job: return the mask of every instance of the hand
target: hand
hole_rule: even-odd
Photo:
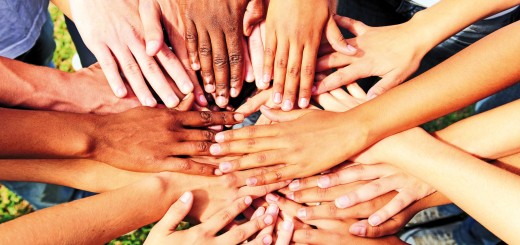
[[[222,112],[217,113],[205,112],[181,112],[174,110],[161,109],[140,107],[123,113],[94,118],[94,125],[89,133],[91,137],[91,153],[89,157],[95,160],[107,163],[115,167],[131,171],[146,172],[173,171],[202,174],[212,174],[214,169],[206,165],[197,163],[182,156],[197,155],[209,155],[209,149],[210,143],[215,133],[211,130],[193,129],[212,125],[222,125],[235,124],[243,120],[243,116],[239,114]]]
[[[119,73],[120,68],[142,105],[153,107],[157,104],[148,87],[145,78],[166,105],[171,108],[177,106],[180,100],[174,93],[173,87],[178,87],[183,94],[191,93],[194,88],[189,76],[181,62],[163,42],[158,44],[160,51],[156,54],[157,61],[146,54],[143,33],[143,25],[140,20],[138,1],[115,0],[111,1],[97,0],[80,0],[71,2],[71,10],[73,19],[87,47],[91,50],[98,60],[114,93],[119,97],[125,97],[128,93],[122,78]],[[163,67],[176,83],[168,82],[163,72]],[[161,64],[162,68],[157,63]]]
[[[354,43],[360,51],[355,56],[343,54],[339,52],[326,55],[318,59],[317,72],[338,68],[338,70],[326,78],[317,85],[316,95],[356,81],[358,79],[373,76],[378,76],[382,78],[376,85],[369,90],[367,98],[371,99],[400,84],[418,68],[421,60],[428,50],[424,48],[420,47],[420,40],[424,37],[415,37],[413,29],[409,30],[408,25],[404,24],[381,27],[370,27],[358,21],[346,17],[336,16],[334,17],[338,25],[347,29],[358,37],[349,40],[349,43]],[[385,40],[383,45],[380,40]]]
[[[174,230],[190,210],[193,204],[193,195],[188,191],[175,203],[171,207],[162,219],[152,229],[144,244],[173,244],[182,242],[188,244],[238,244],[243,242],[260,230],[274,222],[274,217],[268,214],[263,215],[255,219],[237,227],[217,237],[217,233],[221,230],[239,214],[252,204],[251,196],[238,199],[230,206],[221,210],[220,212],[212,216],[207,222],[183,231],[176,231]],[[251,244],[271,244],[273,237],[269,234],[254,239]]]
[[[254,75],[256,86],[259,88],[261,88],[263,84],[262,76],[264,60],[265,26],[265,21],[263,21],[252,29],[251,34],[248,39],[247,46],[249,50],[250,57],[252,68]]]
[[[201,69],[201,74],[205,84],[204,88],[207,93],[216,93],[216,103],[220,108],[225,108],[229,102],[229,95],[236,98],[241,90],[243,81],[244,53],[242,28],[244,15],[248,1],[244,0],[228,0],[223,3],[207,0],[180,0],[181,12],[184,20],[186,35],[186,43],[191,64],[193,69],[197,70]]]
[[[322,200],[320,193],[329,193],[338,190],[337,188],[331,189],[331,187],[340,187],[345,184],[353,183],[359,181],[371,181],[357,188],[349,190],[343,190],[342,194],[336,193],[334,198],[336,207],[342,209],[350,207],[373,199],[393,191],[398,193],[391,201],[368,217],[368,221],[371,226],[377,226],[391,218],[413,203],[430,195],[436,191],[427,184],[395,167],[385,163],[372,165],[355,164],[329,174],[307,178],[301,181],[293,182],[290,189],[294,190],[296,189],[300,190],[305,188],[304,183],[313,183],[322,189],[322,192],[318,191],[316,196],[312,199],[305,198],[304,202],[330,201],[330,197],[326,200]],[[303,196],[307,193],[297,193],[287,193],[288,198],[299,196]]]
[[[311,1],[293,0],[270,0],[266,22],[267,27],[263,70],[264,76],[263,82],[259,88],[264,89],[268,87],[272,77],[274,80],[273,89],[274,87],[273,101],[278,104],[282,104],[282,110],[287,111],[293,110],[297,96],[299,108],[305,108],[309,105],[315,70],[316,60],[322,34],[330,17],[328,0]],[[354,54],[353,50],[348,50],[345,41],[340,34],[341,39],[329,39],[333,43],[342,42],[347,53]],[[327,32],[336,30],[338,34],[340,29],[327,28]],[[287,11],[291,11],[291,15],[287,15]],[[332,36],[327,33],[327,37]]]
[[[84,68],[73,73],[67,73],[69,85],[59,89],[62,91],[70,98],[70,105],[60,105],[58,108],[54,107],[53,110],[70,112],[83,113],[108,114],[122,112],[140,105],[139,101],[132,92],[123,98],[119,98],[114,96],[98,63],[87,68]]]
[[[185,32],[179,5],[177,1],[163,0],[139,0],[139,11],[143,25],[144,31],[144,35],[146,42],[146,51],[147,55],[152,57],[157,55],[160,51],[165,41],[163,26],[167,34],[167,39],[173,50],[189,76],[194,88],[195,99],[198,105],[203,107],[209,105],[206,99],[197,77],[195,71],[191,68],[186,47],[184,35]],[[170,51],[169,55],[174,54]]]
[[[248,154],[233,161],[220,163],[219,169],[224,173],[239,170],[285,163],[285,167],[260,176],[256,176],[247,180],[247,184],[252,186],[309,176],[325,171],[349,158],[363,148],[362,142],[366,139],[365,130],[352,130],[363,127],[352,116],[346,120],[342,118],[340,114],[329,112],[312,110],[296,111],[286,113],[273,111],[263,106],[261,112],[273,121],[285,121],[274,125],[245,127],[245,128],[218,133],[215,138],[218,143],[210,146],[211,155]],[[337,142],[338,134],[346,138]]]

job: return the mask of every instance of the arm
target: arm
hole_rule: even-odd
[[[183,192],[182,184],[190,180],[177,176],[175,182],[170,180],[164,175],[159,174],[118,190],[97,195],[70,203],[49,208],[35,212],[6,223],[0,224],[0,244],[31,244],[42,243],[51,244],[57,241],[63,244],[100,244],[105,243],[121,235],[143,226],[159,220],[174,201],[178,199]],[[149,206],[152,201],[154,206]]]
[[[324,80],[317,86],[317,93],[322,93],[369,76],[378,76],[382,78],[378,83],[369,90],[368,95],[372,98],[400,84],[416,71],[423,57],[428,52],[440,43],[476,21],[502,10],[509,8],[520,3],[518,0],[487,1],[483,0],[475,1],[466,0],[462,1],[449,1],[441,1],[430,8],[419,12],[410,20],[402,24],[379,27],[370,27],[358,21],[344,17],[336,16],[336,22],[357,36],[348,42],[355,43],[356,48],[364,51],[355,56],[342,54],[337,52],[326,55],[320,58],[317,67],[319,72],[336,68],[341,68]],[[385,40],[385,45],[380,45],[380,40]]]
[[[19,181],[40,182],[66,186],[91,192],[100,193],[120,188],[136,182],[152,174],[125,171],[111,166],[104,163],[83,159],[40,159],[36,160],[20,159],[18,160],[0,160],[0,179],[7,181]]]
[[[23,63],[18,61],[0,57],[0,70],[3,74],[0,78],[0,105],[63,111],[76,112],[112,113],[126,110],[134,107],[138,105],[138,101],[131,95],[125,98],[120,99],[114,96],[106,84],[106,80],[103,74],[97,65],[83,69],[74,73],[68,73],[45,67],[41,67]]]

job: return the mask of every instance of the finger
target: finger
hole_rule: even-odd
[[[264,237],[268,235],[272,235],[274,231],[275,225],[276,224],[279,212],[279,208],[276,205],[272,204],[270,205],[269,205],[266,211],[267,211],[267,213],[274,217],[275,220],[274,220],[273,224],[270,225],[263,229],[259,232],[258,237]]]
[[[349,84],[346,87],[348,92],[355,98],[363,100],[366,100],[367,98],[367,93],[361,88],[357,82]],[[336,95],[337,94],[345,94],[345,91],[341,89],[336,90],[330,91]],[[340,92],[343,91],[343,93]]]
[[[262,125],[258,126],[251,126],[245,127],[238,129],[221,132],[216,134],[215,137],[216,142],[222,143],[223,142],[227,142],[231,141],[244,139],[255,138],[266,137],[278,134],[280,130],[278,125]]]
[[[387,168],[386,165],[371,165],[358,164],[349,166],[339,171],[335,172],[325,175],[321,176],[318,180],[318,186],[321,188],[327,188],[338,185],[351,183],[362,180],[369,180],[376,179],[388,174],[391,168]]]
[[[307,244],[324,244],[322,245],[331,244],[336,244],[341,241],[341,239],[338,234],[330,233],[323,230],[313,229],[300,229],[295,231],[292,240],[293,242]]]
[[[321,176],[314,176],[310,177],[299,179],[294,180],[290,183],[289,188],[290,191],[295,191],[307,189],[315,187],[317,187],[317,182],[320,177]]]
[[[253,169],[259,167],[264,167],[276,165],[281,163],[279,151],[275,150],[271,151],[265,151],[257,153],[248,154],[246,155],[230,161],[219,163],[219,170],[223,172],[232,172],[238,169]],[[211,153],[214,154],[214,147],[212,146],[210,150]]]
[[[155,56],[159,51],[164,42],[164,38],[161,23],[161,17],[160,8],[159,4],[155,1],[149,0],[139,1],[139,11],[143,25],[144,29],[144,34],[146,42],[146,54],[151,57]]]
[[[244,42],[244,39],[241,32],[233,31],[235,32],[227,33],[225,34],[227,47],[229,64],[230,74],[230,89],[229,94],[233,97],[237,97],[240,92],[242,88],[243,81],[244,61],[245,61],[244,56],[245,47],[243,46]]]
[[[281,40],[285,39],[277,39],[276,55],[274,61],[274,72],[273,79],[274,77],[273,88],[273,102],[276,104],[282,104],[282,94],[284,93],[284,89],[286,80],[287,69],[289,54],[289,43]]]
[[[242,212],[252,204],[252,198],[248,196],[245,197],[242,197],[234,201],[232,205],[220,211],[207,220],[205,223],[201,224],[201,228],[209,232],[209,234],[215,234],[223,228],[232,221],[233,221],[236,216]]]
[[[216,85],[215,89],[216,97],[215,102],[220,108],[224,108],[229,102],[229,90],[230,72],[229,68],[230,62],[228,54],[227,46],[224,34],[220,32],[210,33],[212,43],[213,63],[213,67]]]
[[[178,106],[174,108],[175,110],[182,111],[187,111],[191,109],[195,100],[193,93],[190,93],[184,97]]]
[[[248,186],[258,186],[265,185],[278,182],[283,181],[289,180],[300,176],[297,175],[301,173],[298,168],[293,165],[291,165],[275,170],[271,171],[268,173],[249,178],[245,181]]]
[[[342,102],[335,98],[329,93],[325,93],[314,96],[316,102],[321,106],[327,111],[338,112],[344,112],[348,110],[349,108],[342,103]]]
[[[280,189],[283,188],[289,184],[289,181],[284,181],[280,182],[263,186],[257,186],[253,187],[247,186],[241,187],[238,192],[238,195],[241,196],[246,195],[254,197],[252,198],[257,198],[262,197],[270,193]]]
[[[234,112],[240,113],[247,117],[248,116],[258,111],[262,105],[264,105],[269,101],[270,95],[270,91],[263,91],[259,93],[250,98]]]
[[[218,237],[217,240],[217,244],[238,244],[246,240],[254,234],[261,230],[270,225],[274,223],[274,216],[267,214],[265,214],[260,217],[254,220],[252,220],[233,229]],[[263,242],[272,242],[272,237],[268,237],[264,236],[265,237],[257,237],[253,243],[254,244],[267,244]],[[260,243],[258,242],[263,241]]]
[[[98,60],[101,67],[105,75],[112,90],[117,97],[122,98],[127,97],[128,92],[121,76],[119,72],[118,66],[108,47],[102,46],[95,49],[91,49],[93,53]]]
[[[314,80],[315,69],[317,56],[317,51],[315,47],[311,45],[312,46],[308,46],[304,49],[303,54],[300,83],[299,96],[298,104],[300,108],[306,108],[309,106]]]
[[[326,71],[337,68],[341,68],[349,65],[353,63],[357,58],[353,56],[346,55],[338,52],[334,52],[329,54],[322,56],[318,58],[316,68],[316,72],[321,72]]]
[[[260,26],[256,26],[252,31],[251,35],[248,40],[249,44],[248,46],[249,48],[250,56],[253,69],[255,78],[255,81],[258,88],[265,88],[269,86],[269,84],[264,84],[262,76],[262,72],[264,61],[264,44],[262,40],[261,31]]]
[[[261,115],[255,124],[256,125],[269,125],[273,123],[273,122],[263,115]]]
[[[232,141],[234,142],[228,142],[215,144],[211,146],[211,153],[214,155],[244,154],[245,153],[253,153],[279,148],[280,146],[273,143],[270,138],[257,138],[255,139],[251,138],[251,139]],[[231,171],[251,168],[253,166],[236,165],[232,164],[227,170],[221,169],[226,172]]]
[[[293,109],[295,100],[297,95],[300,82],[300,78],[302,61],[303,46],[298,46],[298,44],[294,44],[296,45],[291,45],[285,77],[285,82],[283,92],[283,99],[282,110],[286,111],[290,111]]]
[[[356,80],[367,76],[363,72],[357,65],[354,64],[341,69],[340,69],[332,74],[316,85],[316,90],[315,94],[320,94],[340,87],[344,85],[349,84],[356,81]]]
[[[178,117],[180,123],[185,126],[200,127],[204,126],[221,125],[233,125],[241,122],[244,120],[244,116],[241,114],[230,112],[220,112],[198,111],[200,112],[193,111],[188,112],[183,112],[180,115],[179,112],[174,112],[173,116]]]
[[[242,43],[244,58],[244,76],[242,80],[244,80],[249,83],[254,82],[255,80],[255,76],[250,55],[248,46],[245,38],[244,37]],[[233,94],[231,94],[232,97],[236,97],[239,95],[237,94],[233,95]],[[242,88],[240,87],[239,92]]]
[[[267,194],[265,198],[268,203],[272,204],[276,204],[279,208],[281,210],[290,216],[295,217],[297,216],[297,212],[300,208],[304,207],[303,206],[293,201],[279,196],[279,195],[270,193],[272,194]]]
[[[192,206],[193,202],[193,194],[190,192],[185,192],[168,210],[161,220],[153,227],[152,232],[155,230],[163,234],[169,235],[174,232],[179,224],[189,212]]]
[[[120,49],[116,50],[112,49],[115,53],[122,71],[128,81],[134,92],[144,106],[155,107],[157,104],[157,102],[152,95],[142,75],[141,70],[139,66],[136,62],[130,50],[126,49]]]
[[[402,220],[398,219],[391,219],[377,226],[373,226],[369,225],[368,220],[365,219],[357,222],[351,225],[348,232],[356,236],[374,238],[382,237],[395,234],[401,230],[407,222],[403,222]]]
[[[397,86],[404,81],[401,79],[396,75],[392,74],[387,74],[370,89],[367,94],[367,99],[370,100]]]
[[[369,217],[368,221],[371,226],[377,226],[385,222],[389,219],[396,215],[407,207],[415,201],[417,200],[414,196],[407,192],[399,192],[391,201],[382,208],[375,213]]]
[[[157,59],[161,65],[171,78],[174,80],[175,84],[178,88],[183,94],[187,94],[193,92],[194,86],[191,80],[189,73],[192,70],[186,70],[184,65],[178,57],[170,50],[166,44],[163,44],[161,49],[157,55]]]
[[[159,162],[158,166],[151,168],[147,171],[144,169],[141,171],[148,172],[156,172],[167,171],[199,175],[210,176],[214,174],[215,168],[214,166],[208,164],[195,162],[189,159],[181,158],[169,157],[164,160]]]
[[[246,179],[252,176],[258,175],[266,173],[275,169],[282,168],[279,166],[272,166],[270,167],[265,167],[252,169],[243,171],[239,171],[231,173],[226,174],[222,177],[226,178],[225,183],[230,186],[233,187],[242,187],[245,185]]]
[[[247,36],[253,35],[252,34],[254,26],[258,24],[263,18],[265,13],[265,7],[263,1],[264,0],[251,0],[248,4],[245,11],[243,21],[243,27],[244,35]]]
[[[350,18],[337,15],[336,14],[333,18],[336,23],[343,28],[345,28],[350,32],[356,36],[363,35],[369,28],[370,27],[361,22]]]
[[[260,87],[257,88],[261,89],[266,89],[271,82],[275,57],[277,50],[277,41],[276,34],[273,32],[267,32],[265,38],[265,43],[264,53],[263,74],[263,82]],[[281,101],[281,93],[280,95],[280,103]],[[271,28],[269,29],[273,29],[275,28]]]
[[[261,106],[261,110],[262,114],[266,116],[269,119],[275,122],[283,122],[292,121],[297,119],[313,111],[313,110],[308,109],[302,110],[297,110],[289,112],[285,112],[280,110],[273,110],[265,106]]]
[[[391,184],[393,183],[386,178],[384,179],[377,179],[363,186],[356,190],[349,192],[342,196],[338,197],[335,201],[336,207],[341,208],[345,208],[350,207],[359,203],[365,202],[370,200],[374,198],[395,190],[395,187]]]
[[[164,75],[162,70],[157,63],[153,57],[146,55],[144,48],[138,43],[131,42],[129,46],[141,69],[148,82],[154,90],[162,100],[168,108],[172,108],[178,105],[180,101],[169,83]],[[181,71],[184,72],[182,65],[181,67]]]
[[[342,34],[336,23],[332,17],[330,17],[325,28],[325,36],[328,41],[335,50],[344,54],[349,55],[355,55],[357,51],[357,48],[349,44]]]
[[[190,129],[183,131],[182,136],[180,139],[182,141],[206,141],[211,142],[214,138],[214,134],[215,136],[216,132],[212,130],[205,130],[193,129]]]
[[[185,23],[185,29],[186,27],[185,34],[186,46],[191,64],[192,69],[196,71],[200,69],[200,63],[198,55],[198,38],[197,29],[194,23],[190,20],[186,20]]]
[[[213,71],[212,43],[209,34],[206,32],[198,33],[199,37],[198,52],[199,50],[199,57],[201,65],[201,75],[204,82],[204,90],[208,93],[215,93],[215,79]]]
[[[280,228],[277,232],[277,237],[275,245],[285,245],[290,244],[291,240],[292,240],[294,228],[294,224],[292,220],[288,219],[287,219],[282,222],[281,229]]]
[[[288,192],[286,195],[287,198],[294,201],[298,203],[328,202],[333,201],[337,198],[345,193],[344,189],[340,187],[324,188],[326,189],[316,187],[297,191],[293,192]]]

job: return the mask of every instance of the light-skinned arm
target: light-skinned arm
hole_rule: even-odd
[[[135,107],[139,105],[137,98],[131,93],[124,98],[118,98],[113,95],[99,66],[95,65],[78,71],[73,73],[68,73],[46,67],[35,66],[18,61],[0,57],[0,70],[3,74],[0,78],[0,105],[14,107],[14,106],[28,108],[74,112],[83,113],[100,113],[102,114],[120,112]]]
[[[223,155],[233,153],[247,153],[244,157],[230,162],[222,163],[228,171],[285,163],[286,167],[263,175],[252,178],[247,183],[251,185],[269,183],[276,181],[309,176],[326,170],[348,159],[374,143],[386,137],[421,124],[464,107],[500,90],[504,89],[520,80],[520,71],[516,65],[520,60],[520,48],[517,44],[520,40],[520,23],[516,22],[483,39],[410,82],[396,88],[362,105],[343,113],[312,111],[292,121],[266,126],[256,126],[218,133],[215,138],[219,144],[212,145],[210,150],[213,155]]]
[[[448,0],[440,2],[429,8],[419,12],[410,20],[402,24],[380,27],[370,27],[358,21],[344,17],[336,16],[335,19],[339,25],[353,33],[357,37],[347,40],[363,51],[353,55],[343,54],[338,51],[321,57],[318,62],[317,71],[329,70],[335,68],[341,68],[321,82],[317,87],[316,93],[323,93],[365,77],[378,76],[383,79],[369,90],[368,95],[372,98],[385,92],[406,80],[410,75],[416,71],[424,55],[440,43],[475,22],[496,13],[516,5],[520,3],[520,1],[516,0],[487,1],[483,0],[473,1],[469,0],[457,1]],[[380,40],[385,40],[385,44],[380,46]]]

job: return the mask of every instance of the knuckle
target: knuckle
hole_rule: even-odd
[[[303,69],[303,75],[306,77],[312,77],[314,74],[315,70],[313,65],[305,65]]]
[[[183,160],[185,159],[182,160],[177,163],[177,168],[182,171],[188,171],[192,168],[192,164],[187,160]]]
[[[158,73],[162,71],[160,69],[156,62],[152,60],[148,60],[145,64],[145,69],[152,73]]]
[[[235,230],[235,234],[234,236],[236,239],[237,240],[243,241],[247,239],[247,235],[245,230],[242,228],[238,228]],[[259,224],[256,225],[259,226]],[[260,222],[255,222],[258,223]]]
[[[215,135],[215,133],[211,131],[209,131],[205,130],[207,131],[202,131],[203,139],[207,140],[208,141],[212,141]]]
[[[203,111],[199,112],[200,119],[205,123],[212,123],[213,120],[212,113],[207,111]]]
[[[290,67],[287,72],[287,76],[292,78],[296,78],[300,76],[300,68],[298,67]]]
[[[243,61],[243,57],[242,55],[238,53],[233,53],[235,54],[230,54],[229,57],[229,63],[232,65],[237,65],[242,63]]]
[[[185,35],[185,38],[187,42],[196,42],[197,40],[197,34],[193,32],[189,31],[187,31]]]
[[[222,70],[226,67],[227,67],[228,63],[228,59],[225,57],[218,55],[220,56],[215,56],[213,59],[213,61],[215,68]]]
[[[294,98],[296,95],[296,91],[295,91],[292,89],[288,89],[285,91],[285,95],[291,98]]]
[[[209,147],[210,147],[210,143],[208,142],[198,142],[194,144],[195,150],[197,152],[204,152],[208,151]]]
[[[327,210],[329,217],[336,217],[338,213],[338,211],[337,207],[333,204],[332,203],[328,205],[326,206],[328,206]]]
[[[202,44],[199,48],[199,55],[205,57],[210,57],[212,55],[212,51],[211,46],[206,44]]]
[[[228,174],[224,175],[224,181],[226,186],[229,187],[235,187],[237,185],[238,179],[236,175],[234,174]]]
[[[274,176],[276,181],[280,181],[283,177],[283,174],[279,171],[274,171]]]
[[[212,173],[210,172],[211,168],[205,164],[201,164],[199,168],[198,169],[198,173],[202,175],[206,174],[207,173]]]
[[[280,58],[276,63],[277,68],[281,68],[283,69],[287,68],[287,62],[285,58]]]
[[[267,158],[266,154],[264,153],[259,153],[256,157],[256,162],[258,163],[262,163],[266,162]],[[263,169],[266,171],[267,171],[267,169]]]
[[[256,128],[254,127],[247,127],[246,129],[246,133],[248,137],[252,138],[255,137],[256,132]]]
[[[327,197],[330,191],[329,190],[331,189],[327,188],[318,188],[316,189],[317,191],[317,196],[322,200],[328,199],[327,198]]]
[[[264,51],[264,56],[267,57],[273,57],[274,55],[274,50],[270,48],[266,48]]]
[[[313,237],[313,233],[311,229],[306,229],[304,233],[304,236],[306,240],[311,241]]]
[[[254,138],[250,138],[252,139],[248,139],[246,142],[246,146],[247,144],[248,148],[253,148],[256,144],[257,143],[255,139]]]
[[[220,215],[220,220],[226,221],[231,220],[234,218],[230,212],[226,210],[227,211],[222,212]]]

